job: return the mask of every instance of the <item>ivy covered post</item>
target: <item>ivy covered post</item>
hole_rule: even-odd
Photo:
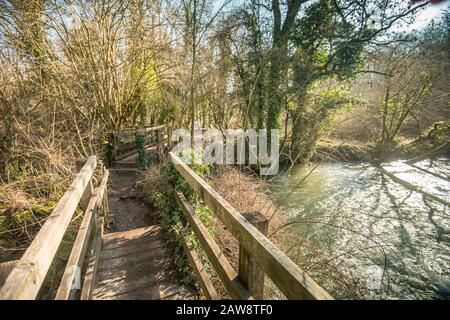
[[[143,132],[137,132],[135,135],[136,149],[137,147],[138,156],[137,160],[139,169],[143,170],[147,169],[148,165],[148,159],[146,153],[146,138]]]
[[[107,137],[104,141],[104,143],[106,150],[106,159],[109,167],[111,167],[115,161],[116,160],[117,152],[117,141],[118,139],[114,133],[115,132],[110,132]]]

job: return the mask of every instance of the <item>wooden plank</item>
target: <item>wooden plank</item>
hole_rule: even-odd
[[[94,194],[91,198],[87,208],[81,225],[75,241],[67,264],[55,300],[61,300],[74,299],[76,290],[77,288],[73,288],[75,280],[82,281],[75,278],[81,275],[81,271],[91,235],[94,223],[97,217],[97,210],[101,207],[105,193],[109,174],[110,173],[106,170],[99,187],[95,190]]]
[[[233,298],[243,300],[249,299],[249,295],[248,291],[240,281],[236,273],[229,263],[222,251],[211,237],[207,230],[198,217],[181,192],[175,192],[175,197],[186,218],[199,240],[210,262],[229,293]]]
[[[88,160],[81,171],[78,174],[67,191],[58,203],[52,213],[47,219],[40,231],[24,254],[21,260],[9,275],[4,285],[0,290],[0,300],[12,300],[35,299],[42,284],[57,250],[85,189],[91,179],[96,166],[96,157],[92,156]]]
[[[194,249],[187,244],[183,244],[184,251],[185,251],[191,266],[196,274],[196,277],[201,288],[204,296],[209,300],[221,300],[215,289],[211,281],[207,272],[203,266],[197,254]]]
[[[102,180],[98,188],[97,194],[98,196],[98,203],[99,207],[101,207],[103,200],[107,194],[107,189],[109,178],[109,174],[110,176],[109,170],[105,169],[104,176],[103,174]]]
[[[141,276],[150,273],[155,274],[155,277],[162,277],[167,273],[171,273],[166,270],[172,270],[172,264],[170,256],[165,252],[158,251],[154,255],[152,251],[152,257],[149,257],[149,254],[143,254],[141,253],[132,260],[122,261],[120,265],[109,267],[109,265],[100,259],[99,265],[96,276],[97,280],[95,285],[97,286],[103,281],[123,276],[130,277],[134,274],[137,274]],[[156,263],[151,263],[156,261]]]
[[[143,239],[142,240],[134,241],[130,244],[123,242],[121,246],[115,246],[112,248],[105,249],[105,245],[102,246],[101,259],[104,260],[111,260],[120,258],[125,256],[137,254],[143,251],[147,251],[156,250],[163,246],[160,241],[148,241],[148,239]]]
[[[153,225],[145,227],[130,230],[110,233],[105,234],[103,237],[106,248],[112,244],[125,241],[140,239],[149,236],[154,236],[162,238],[161,229],[160,227]]]
[[[199,300],[198,294],[194,292],[187,290],[183,290],[183,291],[161,297],[160,300]],[[166,294],[169,291],[165,291]]]
[[[167,256],[165,247],[158,246],[151,250],[147,250],[131,251],[127,254],[126,254],[109,259],[105,259],[104,256],[101,256],[101,262],[98,268],[102,270],[102,272],[109,269],[114,269],[130,267],[134,264],[143,262],[148,261],[153,261],[153,264],[158,265],[163,257]]]
[[[251,252],[248,252],[243,246],[239,246],[239,260],[238,275],[242,282],[248,289],[251,296],[255,299],[262,300],[264,291],[264,279],[265,275],[263,271],[252,257]],[[267,236],[268,230],[268,221],[265,216],[258,212],[249,212],[242,215],[265,236]]]
[[[84,191],[79,202],[80,209],[84,212],[86,212],[90,201],[93,194],[94,190],[93,184],[91,179],[88,184],[84,190]],[[76,161],[76,166],[78,171],[80,171],[85,164],[87,160],[88,159],[80,159]]]
[[[93,299],[107,299],[111,298],[115,296],[119,296],[131,292],[138,291],[139,295],[142,299],[146,299],[155,300],[159,298],[159,292],[156,279],[152,275],[147,273],[148,274],[143,274],[138,277],[130,278],[126,276],[115,277],[111,279],[104,280],[96,284],[93,294]]]
[[[303,271],[266,237],[262,234],[222,197],[202,179],[185,164],[182,161],[178,156],[170,152],[171,159],[176,169],[186,181],[194,191],[198,193],[209,207],[219,218],[247,251],[252,253],[254,259],[274,283],[284,294],[289,299],[334,299],[310,277]]]
[[[119,280],[115,282],[111,282],[95,288],[93,299],[96,300],[164,300],[174,296],[181,295],[188,296],[187,293],[193,293],[179,284],[179,279],[174,275],[158,280],[153,277],[149,274],[148,274],[136,279],[126,280]]]
[[[90,255],[89,259],[89,263],[87,267],[84,281],[81,293],[80,300],[91,300],[93,291],[98,263],[100,255],[102,240],[103,231],[104,223],[104,217],[100,217],[98,222],[94,239],[91,245]]]
[[[76,281],[81,281],[80,278],[76,279],[76,277],[81,277],[81,269],[89,242],[95,219],[94,209],[96,210],[97,197],[95,194],[91,199],[79,230],[67,264],[65,269],[64,274],[56,295],[55,300],[70,300],[74,299],[75,294],[77,287],[74,287]]]
[[[0,263],[0,288],[2,287],[7,277],[19,261],[20,260],[12,260],[14,261],[9,261]]]
[[[121,136],[132,135],[139,132],[148,133],[163,129],[167,126],[165,125],[159,125],[161,126],[149,127],[140,128],[124,129],[119,131],[115,131],[113,132],[115,135],[120,137]]]
[[[173,267],[170,255],[163,245],[163,236],[159,227],[154,226],[103,235],[103,241],[102,250],[96,274],[95,286],[92,297],[94,299],[117,300],[140,299],[160,299],[177,296],[182,297],[186,293],[193,293],[180,284],[180,280],[176,271]],[[110,248],[106,252],[103,248]]]

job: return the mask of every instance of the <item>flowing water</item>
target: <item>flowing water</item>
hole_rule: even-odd
[[[450,210],[448,204],[450,193],[450,160],[441,158],[432,162],[426,161],[416,164],[416,168],[411,167],[411,171],[404,169],[403,164],[399,163],[402,179],[415,181],[430,192],[434,192],[444,199],[443,203],[426,197],[420,192],[412,191],[382,174],[378,168],[367,164],[348,164],[336,163],[304,166],[280,177],[274,184],[274,189],[278,203],[282,208],[283,215],[290,221],[295,232],[310,242],[319,243],[320,250],[344,261],[346,266],[352,266],[352,271],[364,286],[369,298],[396,299],[450,299]],[[418,167],[428,171],[426,175],[420,175]],[[391,163],[388,167],[396,169],[396,163]]]

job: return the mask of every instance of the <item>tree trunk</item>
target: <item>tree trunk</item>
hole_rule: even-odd
[[[280,125],[279,120],[286,93],[282,85],[284,79],[288,68],[288,45],[289,35],[294,24],[296,16],[300,8],[302,0],[296,0],[288,1],[288,6],[285,19],[283,23],[281,21],[281,12],[279,0],[272,0],[272,6],[273,20],[274,24],[273,29],[273,38],[272,51],[270,61],[269,78],[267,90],[270,94],[268,100],[267,129],[277,129]]]

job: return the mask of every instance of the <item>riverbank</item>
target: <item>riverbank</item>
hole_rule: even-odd
[[[314,154],[310,160],[312,162],[345,162],[354,163],[363,162],[378,163],[387,161],[402,160],[418,160],[432,157],[441,156],[450,157],[450,132],[443,132],[438,138],[433,135],[429,135],[416,139],[411,139],[401,138],[394,150],[386,154],[380,154],[377,150],[375,143],[367,142],[353,141],[351,142],[327,139],[323,139],[318,142]]]

